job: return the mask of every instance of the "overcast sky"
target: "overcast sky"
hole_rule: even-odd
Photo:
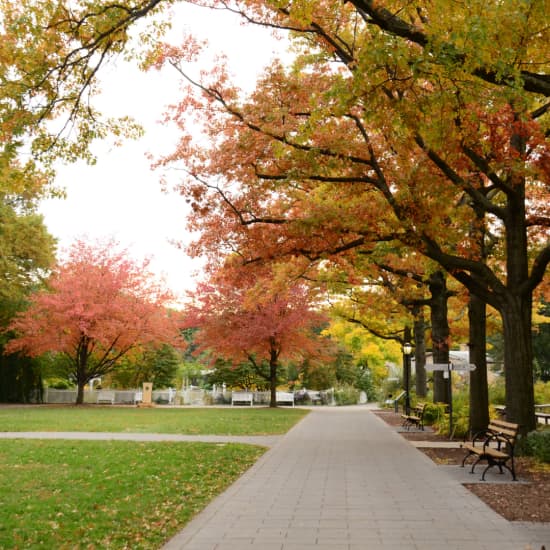
[[[179,294],[193,287],[194,272],[200,269],[200,261],[190,261],[183,251],[170,244],[171,240],[186,241],[186,207],[184,199],[173,193],[162,193],[159,182],[160,173],[151,171],[147,153],[159,154],[172,151],[177,138],[176,130],[158,123],[168,104],[176,102],[180,96],[178,75],[174,69],[144,74],[132,66],[119,63],[103,73],[103,94],[98,104],[105,114],[119,116],[130,115],[145,127],[145,136],[137,141],[126,141],[122,146],[116,147],[109,143],[98,143],[93,147],[99,161],[93,167],[82,163],[59,167],[56,183],[67,190],[67,199],[45,200],[40,210],[50,231],[59,241],[60,249],[66,248],[78,237],[86,236],[93,239],[113,236],[137,258],[152,256],[154,272],[164,276],[171,289]],[[171,39],[175,40],[182,32],[192,30],[199,38],[207,38],[211,45],[212,54],[222,52],[228,56],[231,68],[242,88],[251,89],[256,76],[284,47],[274,40],[267,30],[241,26],[237,19],[225,13],[199,9],[183,3],[175,14]]]

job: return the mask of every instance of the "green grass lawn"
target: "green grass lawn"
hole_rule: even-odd
[[[306,414],[308,410],[289,408],[187,408],[153,408],[149,409],[141,408],[89,406],[47,406],[0,407],[0,431],[70,431],[159,433],[227,435],[260,435],[284,433]]]
[[[215,496],[221,492],[261,456],[265,449],[249,445],[188,443],[149,443],[98,441],[1,440],[0,448],[0,548],[17,550],[42,548],[48,550],[89,549],[157,549],[180,529]],[[142,413],[152,412],[159,419],[162,411],[134,411],[140,418]],[[23,429],[35,425],[28,416]],[[107,419],[102,410],[99,414],[98,418]],[[21,425],[11,421],[10,429]],[[48,410],[45,419],[53,419]],[[95,423],[89,419],[86,428]],[[112,420],[110,426],[117,426],[116,420]],[[156,425],[165,425],[158,419]]]
[[[0,442],[0,549],[24,550],[39,548],[60,550],[77,549],[157,549],[259,458],[265,449],[249,445],[193,443],[148,443],[134,442],[6,439]],[[86,406],[12,406],[0,408],[0,431],[87,431],[235,435],[283,434],[308,412],[298,409],[256,409],[204,408],[150,409]]]

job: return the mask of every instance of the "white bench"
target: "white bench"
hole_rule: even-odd
[[[322,400],[321,393],[318,391],[307,390],[307,395],[313,404],[320,403],[322,403]]]
[[[97,403],[107,403],[114,404],[115,402],[115,391],[108,391],[100,390],[97,399]]]
[[[294,393],[288,392],[276,392],[276,400],[277,404],[291,404],[293,408],[295,406],[294,397]]]
[[[231,403],[231,407],[236,403],[244,404],[248,404],[253,407],[253,393],[249,392],[232,392]]]

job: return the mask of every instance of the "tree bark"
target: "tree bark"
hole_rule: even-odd
[[[270,351],[269,371],[270,395],[270,408],[274,408],[277,407],[276,391],[277,387],[277,380],[278,358],[278,354],[277,350],[272,347]]]
[[[521,433],[526,433],[536,428],[536,420],[534,414],[533,359],[531,331],[531,301],[523,297],[517,297],[509,296],[506,305],[501,312],[503,322],[504,340],[504,357],[506,404],[506,415],[508,420],[519,424]]]
[[[476,365],[476,369],[470,372],[470,389],[469,398],[470,420],[470,432],[475,433],[486,428],[489,422],[489,404],[487,374],[486,347],[486,305],[484,301],[474,295],[470,295],[468,311],[469,319],[469,361]]]
[[[75,404],[78,405],[82,405],[84,401],[84,389],[85,383],[80,380],[78,380],[77,385],[77,395]]]
[[[525,183],[522,179],[516,182],[512,175],[510,184],[514,192],[509,194],[506,209],[505,221],[506,231],[506,258],[507,278],[506,291],[500,310],[503,322],[504,342],[504,359],[507,419],[519,424],[521,434],[536,429],[536,420],[534,413],[533,361],[532,334],[532,288],[527,282],[529,278],[528,250],[525,202]],[[523,148],[522,142],[513,144],[520,152]]]
[[[442,271],[436,271],[430,277],[428,282],[431,295],[430,307],[431,313],[432,339],[432,351],[433,363],[448,364],[449,360],[449,336],[450,332],[448,322],[448,305],[447,307],[448,295],[445,276]],[[448,384],[442,371],[434,371],[434,402],[450,404],[450,398]]]
[[[426,361],[425,336],[426,329],[423,308],[419,306],[416,306],[413,311],[414,319],[413,331],[414,335],[415,352],[415,367],[416,393],[418,397],[425,398],[427,394],[426,373],[425,365]]]

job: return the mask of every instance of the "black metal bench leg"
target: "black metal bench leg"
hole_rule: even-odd
[[[480,462],[481,458],[482,457],[478,457],[474,462],[472,465],[470,472],[471,474],[475,473],[474,470],[475,466]]]
[[[468,452],[468,453],[463,459],[461,465],[461,467],[465,467],[466,461],[469,457],[473,455],[473,453],[472,452]]]
[[[486,473],[494,464],[489,463],[485,469],[482,474],[481,480],[484,481],[485,481],[485,475]]]
[[[513,482],[514,481],[517,481],[515,470],[513,462],[513,457],[512,460],[512,465],[511,467],[505,462],[502,463],[502,466],[508,470],[511,473]]]

